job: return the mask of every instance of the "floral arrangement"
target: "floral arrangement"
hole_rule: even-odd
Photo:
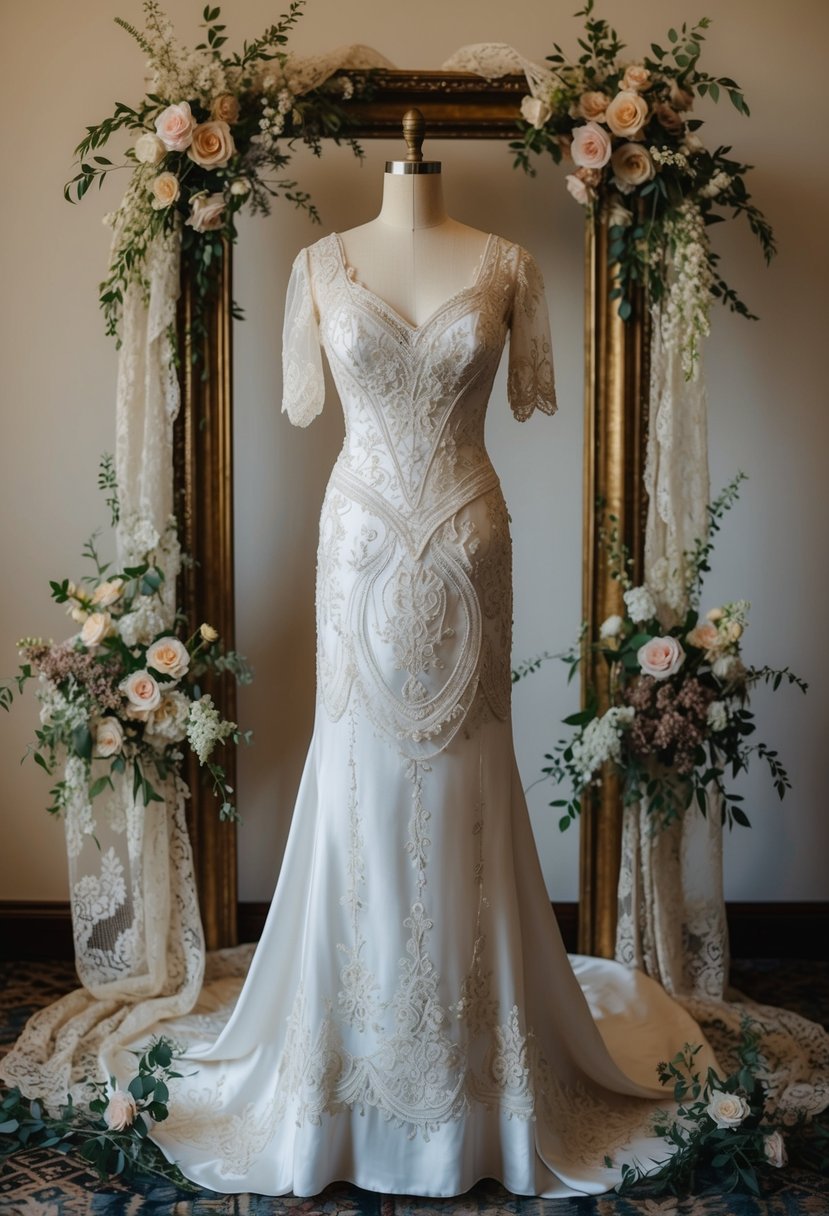
[[[130,772],[134,793],[145,805],[164,800],[152,781],[162,781],[182,763],[186,742],[210,773],[223,820],[237,818],[224,768],[212,758],[217,744],[251,742],[251,733],[222,718],[209,693],[203,693],[198,682],[206,672],[231,671],[242,684],[253,678],[245,659],[234,651],[222,651],[216,630],[206,622],[183,640],[175,628],[168,628],[162,599],[164,578],[158,563],[167,542],[174,543],[175,529],[172,520],[166,537],[147,537],[152,546],[141,563],[116,571],[99,557],[94,534],[82,550],[95,569],[79,582],[51,582],[52,599],[65,606],[79,630],[59,643],[29,636],[18,644],[23,662],[15,678],[0,685],[0,705],[7,710],[29,681],[36,679],[41,721],[32,750],[35,762],[52,776],[59,759],[64,758],[64,775],[51,790],[50,813],[60,814],[72,806],[78,825],[91,824],[93,799],[113,784],[112,774]],[[101,481],[108,489],[114,516],[118,509],[110,456],[103,457]]]
[[[179,45],[171,22],[156,0],[144,0],[145,28],[141,31],[117,16],[115,21],[134,38],[147,59],[147,93],[135,107],[119,101],[110,117],[91,127],[77,147],[78,172],[63,190],[68,201],[80,201],[97,179],[99,187],[114,170],[128,168],[132,175],[120,206],[104,219],[114,230],[109,270],[99,293],[108,333],[118,337],[125,290],[130,282],[143,283],[148,250],[155,238],[174,232],[181,234],[181,254],[202,301],[211,293],[213,269],[222,256],[223,242],[236,240],[236,216],[244,206],[252,213],[268,214],[272,198],[281,196],[319,218],[308,194],[284,176],[295,140],[302,140],[319,156],[323,135],[340,140],[347,117],[342,104],[355,92],[355,81],[344,74],[301,96],[291,91],[285,48],[289,32],[301,16],[305,0],[291,0],[288,12],[239,52],[228,53],[220,8],[207,5],[203,11],[204,40],[191,50]],[[122,129],[134,136],[121,164],[115,164],[99,152]],[[357,142],[347,140],[357,156],[363,154]],[[363,88],[362,76],[356,76],[356,88]]]
[[[109,1084],[87,1081],[92,1097],[87,1108],[81,1109],[68,1097],[66,1105],[56,1114],[48,1114],[40,1101],[25,1099],[15,1087],[0,1097],[0,1159],[26,1148],[51,1148],[60,1153],[75,1153],[93,1166],[102,1180],[115,1176],[131,1177],[144,1172],[160,1173],[181,1187],[194,1189],[177,1168],[170,1165],[148,1137],[149,1122],[160,1123],[168,1117],[169,1081],[183,1075],[174,1069],[178,1049],[168,1039],[161,1037],[152,1040],[143,1052],[137,1054],[137,1071],[125,1090],[119,1089],[112,1077]]]
[[[612,518],[607,538],[613,578],[622,581],[625,613],[610,616],[601,624],[599,638],[590,644],[606,661],[607,681],[602,712],[594,689],[585,708],[563,720],[575,729],[572,737],[560,740],[546,759],[542,780],[571,783],[574,795],[550,802],[562,811],[558,827],[565,831],[580,813],[582,792],[608,764],[624,778],[624,803],[642,802],[656,824],[667,826],[695,803],[704,815],[714,794],[720,797],[724,822],[750,825],[739,795],[727,788],[726,772],[733,778],[747,769],[754,753],[767,762],[775,789],[782,800],[791,782],[777,752],[761,742],[749,742],[756,726],[749,704],[750,691],[761,682],[776,690],[784,680],[805,692],[808,684],[788,669],[746,667],[741,650],[750,604],[741,600],[713,607],[701,617],[699,607],[703,579],[714,540],[698,541],[694,552],[686,555],[684,585],[657,565],[650,585],[634,586],[629,574],[631,563]],[[740,473],[708,507],[711,538],[719,529],[722,518],[736,500],[745,475]],[[659,619],[658,604],[690,605],[670,629]],[[516,679],[538,668],[541,658],[513,673]],[[580,658],[572,651],[565,657],[572,677]]]
[[[517,165],[532,173],[531,156],[548,152],[558,164],[566,157],[574,165],[565,182],[572,197],[584,207],[605,209],[609,226],[609,261],[619,266],[612,296],[619,299],[619,315],[627,321],[632,312],[631,293],[638,284],[645,284],[651,301],[658,301],[666,291],[668,267],[672,265],[685,303],[678,321],[688,332],[688,364],[692,366],[699,334],[708,334],[708,307],[712,295],[746,317],[757,319],[718,273],[718,257],[707,242],[706,227],[724,219],[722,208],[746,217],[768,260],[777,252],[771,227],[751,200],[744,178],[751,167],[729,158],[730,147],[706,148],[698,133],[703,120],[690,117],[696,98],[728,96],[739,113],[749,116],[750,110],[737,83],[729,77],[716,77],[700,69],[699,61],[709,18],[668,31],[668,47],[652,42],[649,55],[623,62],[619,56],[626,46],[605,20],[593,17],[594,0],[574,15],[586,19],[578,60],[568,60],[559,44],[547,59],[550,66],[548,79],[522,100],[522,138],[510,144]]]
[[[812,1117],[806,1109],[771,1111],[761,1076],[763,1061],[759,1051],[760,1036],[748,1018],[743,1021],[735,1071],[723,1077],[710,1067],[703,1079],[694,1061],[701,1047],[688,1045],[669,1062],[660,1063],[657,1070],[661,1084],[671,1088],[677,1107],[673,1118],[662,1113],[654,1121],[654,1134],[663,1138],[673,1147],[669,1157],[655,1168],[623,1163],[619,1192],[654,1195],[699,1193],[708,1183],[718,1193],[739,1191],[761,1195],[761,1180],[768,1171],[785,1167],[790,1160],[821,1172],[829,1172],[829,1128],[824,1117]]]

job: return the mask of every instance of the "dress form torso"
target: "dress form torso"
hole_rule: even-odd
[[[383,200],[380,213],[374,220],[344,232],[340,237],[346,262],[356,278],[412,325],[419,326],[446,300],[472,283],[486,248],[488,234],[452,219],[446,211],[440,173],[396,174],[387,171],[384,176]]]

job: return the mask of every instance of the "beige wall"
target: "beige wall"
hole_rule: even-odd
[[[794,667],[811,681],[810,695],[757,693],[760,736],[779,746],[795,780],[795,792],[781,808],[759,769],[743,785],[754,827],[727,840],[726,893],[734,899],[827,899],[824,725],[829,665],[815,619],[826,599],[824,450],[827,442],[824,341],[827,246],[820,215],[827,188],[827,148],[816,140],[817,90],[829,23],[822,0],[798,0],[786,5],[733,0],[714,8],[705,66],[741,81],[753,111],[748,121],[727,105],[701,104],[708,142],[733,144],[736,156],[755,165],[751,189],[776,226],[781,254],[769,270],[743,224],[722,225],[713,232],[726,275],[762,320],[748,323],[717,306],[708,350],[713,484],[719,487],[740,466],[751,478],[721,538],[709,587],[711,600],[745,597],[753,602],[747,657]],[[67,622],[48,599],[48,578],[76,575],[81,541],[106,518],[94,484],[98,455],[113,445],[114,347],[104,336],[95,298],[109,243],[99,217],[116,202],[119,183],[71,208],[60,197],[83,126],[104,117],[114,99],[136,100],[142,72],[141,55],[110,18],[140,19],[140,5],[87,0],[71,6],[51,1],[6,13],[2,112],[6,117],[3,264],[1,500],[0,675],[14,669],[14,640],[24,633],[63,636]],[[321,208],[323,228],[279,203],[271,219],[246,221],[236,263],[236,295],[249,317],[236,331],[238,638],[259,676],[241,698],[240,716],[259,741],[241,760],[240,786],[245,822],[240,834],[242,897],[264,900],[272,889],[310,728],[313,696],[313,553],[320,499],[342,432],[335,398],[309,432],[294,431],[279,413],[279,335],[286,277],[294,252],[329,230],[348,228],[376,212],[387,145],[369,145],[361,168],[345,149],[328,148],[320,162],[300,151],[292,170]],[[538,256],[548,284],[561,413],[519,426],[507,415],[500,379],[488,424],[489,444],[510,505],[515,542],[515,658],[569,645],[579,620],[581,383],[581,216],[562,190],[563,172],[544,164],[534,182],[514,172],[502,143],[431,145],[444,162],[449,207],[460,219],[520,241]],[[437,66],[464,42],[504,40],[540,60],[555,40],[573,48],[577,27],[569,3],[421,0],[416,23],[402,4],[311,0],[292,45],[308,54],[353,41],[374,45],[402,67]],[[63,899],[66,888],[61,828],[43,814],[49,781],[34,766],[18,764],[35,719],[31,700],[0,723],[3,831],[0,853],[0,898]],[[556,664],[514,692],[516,745],[525,784],[532,782],[572,700]],[[577,836],[560,837],[545,806],[549,796],[539,787],[528,796],[550,891],[559,900],[577,897]],[[675,0],[637,0],[610,7],[632,54],[698,10]],[[255,35],[276,12],[265,0],[236,0],[225,8],[232,42]],[[200,4],[176,0],[167,5],[185,38],[194,35]]]

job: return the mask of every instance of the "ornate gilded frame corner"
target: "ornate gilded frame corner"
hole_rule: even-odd
[[[640,552],[644,506],[642,474],[647,337],[641,300],[632,323],[621,323],[609,298],[606,228],[598,216],[590,216],[585,230],[585,407],[583,580],[584,614],[591,627],[618,607],[618,585],[610,582],[599,540],[600,500],[620,518],[624,536],[634,553]],[[182,408],[176,424],[175,480],[183,547],[192,559],[182,575],[181,602],[191,621],[211,621],[231,648],[234,644],[232,388],[232,258],[227,247],[201,353],[205,375],[193,369],[189,351],[183,351],[181,365]],[[445,139],[516,139],[520,102],[526,91],[524,76],[510,76],[491,83],[471,74],[424,71],[374,72],[370,100],[356,99],[349,103],[351,122],[348,133],[358,139],[398,138],[403,112],[414,105],[423,112],[430,137]],[[580,950],[612,956],[621,825],[619,790],[607,781],[587,801],[583,816],[580,873]],[[189,819],[204,926],[209,949],[236,943],[237,929],[236,835],[233,825],[218,823],[214,801],[194,768],[187,774],[191,787]],[[195,295],[185,275],[179,307],[179,327],[182,338],[188,333]],[[226,716],[235,716],[235,687],[228,677],[218,690]],[[229,748],[225,764],[232,773],[234,758]],[[585,671],[585,686],[595,673]]]

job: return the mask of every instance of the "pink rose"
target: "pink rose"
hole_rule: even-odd
[[[158,136],[169,151],[182,151],[189,147],[196,122],[192,115],[189,103],[185,101],[167,107],[157,118],[155,124]]]
[[[236,151],[234,140],[227,122],[218,120],[203,123],[195,127],[192,136],[192,142],[188,150],[188,157],[203,168],[222,168],[226,166],[230,158]]]
[[[582,94],[577,105],[577,115],[589,121],[604,122],[606,110],[610,100],[609,96],[603,91],[588,91]]]
[[[676,673],[683,663],[685,656],[683,649],[675,637],[658,637],[649,639],[637,652],[637,660],[643,673],[659,680],[668,678]]]
[[[104,1113],[104,1120],[111,1131],[122,1131],[133,1124],[137,1114],[137,1105],[134,1097],[128,1092],[118,1089],[112,1093]]]
[[[191,213],[186,223],[194,228],[195,232],[202,232],[220,229],[223,223],[225,207],[225,200],[223,194],[219,193],[208,194],[203,192],[190,197]]]
[[[622,193],[629,193],[637,186],[643,184],[653,178],[655,170],[651,156],[643,145],[632,142],[628,142],[618,147],[612,154],[611,161],[616,185]]]
[[[647,102],[636,91],[623,89],[618,92],[608,106],[606,114],[606,121],[612,132],[620,137],[634,138],[645,124],[648,114]]]
[[[571,151],[572,158],[579,167],[600,169],[607,163],[611,155],[611,139],[607,132],[594,122],[589,122],[574,129]]]

